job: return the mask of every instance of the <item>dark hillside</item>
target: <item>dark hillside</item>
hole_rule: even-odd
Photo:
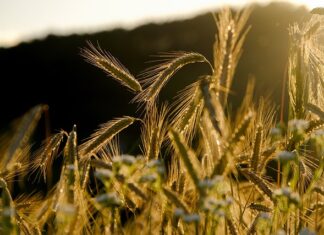
[[[135,113],[136,105],[127,103],[133,96],[114,81],[106,78],[105,74],[92,66],[84,62],[80,55],[80,49],[86,45],[86,40],[100,43],[101,47],[108,50],[136,75],[149,65],[144,62],[150,60],[150,56],[162,52],[181,50],[200,52],[210,59],[212,58],[212,47],[214,39],[215,25],[211,15],[207,14],[189,20],[158,25],[154,24],[145,25],[130,31],[118,29],[107,32],[102,32],[90,35],[74,35],[63,37],[49,36],[45,39],[22,44],[16,47],[8,49],[0,49],[0,74],[1,82],[0,103],[1,107],[0,122],[0,128],[4,128],[11,120],[20,115],[33,105],[40,103],[49,103],[52,127],[57,130],[61,128],[69,130],[75,122],[81,134],[81,138],[86,136],[101,123],[115,117]],[[237,94],[231,97],[235,105],[240,99],[240,94],[245,88],[246,81],[249,76],[255,76],[257,80],[257,90],[258,94],[272,93],[275,101],[279,103],[280,98],[281,84],[287,59],[288,47],[288,25],[297,20],[301,19],[306,13],[305,8],[297,8],[287,4],[272,4],[266,7],[256,7],[252,14],[249,23],[252,27],[246,41],[241,61],[238,67],[234,83],[234,90]],[[208,69],[203,65],[193,65],[183,69],[164,91],[162,99],[171,96],[173,92],[183,86],[183,79],[187,82]]]

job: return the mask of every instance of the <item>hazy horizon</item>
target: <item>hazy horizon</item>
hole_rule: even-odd
[[[218,1],[208,0],[203,1],[187,0],[184,5],[184,1],[171,2],[160,0],[153,1],[147,0],[132,1],[124,0],[115,1],[111,0],[98,0],[92,1],[84,0],[80,1],[76,0],[72,0],[67,2],[63,0],[50,1],[32,0],[28,1],[18,0],[0,2],[0,47],[11,47],[23,42],[45,37],[50,34],[63,35],[78,33],[92,33],[104,30],[110,30],[116,28],[122,28],[129,29],[152,22],[165,22],[189,18],[209,11],[220,7],[225,4],[233,6],[241,6],[250,3],[254,3],[267,4],[271,2],[286,2],[303,5],[309,8],[324,6],[324,2],[301,0],[275,1],[263,0],[252,1],[250,0],[222,0]]]

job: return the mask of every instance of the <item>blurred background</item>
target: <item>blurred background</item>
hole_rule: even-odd
[[[275,1],[209,0],[202,1],[192,0],[179,1],[149,0],[128,1],[124,0],[55,0],[44,1],[40,0],[14,0],[10,1],[0,0],[0,77],[1,81],[0,102],[0,132],[10,128],[10,122],[38,103],[48,104],[51,130],[56,131],[61,129],[70,130],[73,124],[77,124],[81,140],[87,137],[99,124],[124,115],[139,115],[136,104],[128,103],[134,96],[98,69],[86,63],[80,55],[80,49],[85,47],[88,40],[109,51],[125,65],[135,76],[151,64],[144,63],[153,59],[149,56],[162,52],[182,50],[199,52],[211,60],[216,27],[211,12],[215,12],[226,3],[235,9],[253,3],[254,9],[248,23],[252,27],[247,37],[243,53],[234,78],[233,92],[230,97],[233,108],[237,107],[240,101],[248,79],[252,77],[256,78],[256,96],[269,95],[275,104],[280,105],[281,88],[288,56],[288,26],[294,22],[301,22],[309,16],[309,9],[323,5],[324,1],[297,0],[282,2]],[[162,92],[161,100],[171,100],[179,90],[209,70],[205,65],[189,65],[181,70]]]

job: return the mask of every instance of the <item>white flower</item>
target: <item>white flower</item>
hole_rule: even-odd
[[[296,160],[297,156],[298,155],[294,152],[286,151],[282,151],[278,153],[277,156],[278,160],[284,162],[292,161]]]
[[[288,124],[289,128],[294,131],[295,130],[306,130],[309,126],[309,122],[305,120],[301,119],[292,119],[294,120],[290,120]]]
[[[190,214],[183,216],[183,221],[187,223],[198,222],[200,221],[200,216],[197,214]]]

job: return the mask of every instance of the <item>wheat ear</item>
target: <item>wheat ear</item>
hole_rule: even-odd
[[[226,216],[226,221],[229,232],[232,235],[237,235],[239,234],[235,224],[231,217],[232,216],[227,215],[229,216]]]
[[[45,140],[44,146],[40,147],[35,153],[33,157],[34,159],[32,165],[33,172],[39,169],[40,169],[40,174],[43,175],[44,181],[46,181],[47,179],[46,175],[50,174],[50,173],[54,159],[58,156],[58,151],[63,140],[65,134],[62,130],[60,133],[55,134],[47,140]]]
[[[90,163],[92,167],[97,168],[101,168],[105,169],[112,170],[112,164],[111,162],[107,162],[101,159],[92,159],[94,158],[90,159]]]
[[[1,160],[1,166],[6,166],[10,161],[14,161],[16,155],[19,155],[19,153],[22,149],[27,144],[37,125],[37,124],[41,117],[41,115],[46,108],[49,108],[45,105],[37,105],[28,111],[21,119],[17,128],[17,130],[11,141],[5,154]]]
[[[73,194],[76,192],[80,189],[80,178],[78,162],[77,147],[77,137],[76,126],[74,125],[72,130],[69,135],[67,141],[64,151],[64,155],[65,159],[64,163],[65,167],[65,176],[67,180],[66,185],[67,183],[67,197],[69,203],[74,203],[76,197],[77,196]]]
[[[324,119],[321,120],[319,119],[317,120],[311,120],[309,123],[309,125],[305,132],[308,134],[309,134],[315,130],[319,128],[323,128],[324,126]]]
[[[271,200],[273,200],[272,196],[273,194],[272,190],[271,190],[261,177],[260,177],[253,172],[250,171],[246,169],[241,169],[243,170],[240,170],[243,174],[245,176],[263,193]]]
[[[99,47],[99,45],[97,49],[92,43],[88,42],[89,49],[82,49],[81,54],[86,60],[88,62],[101,69],[106,72],[108,76],[110,76],[134,92],[139,92],[143,90],[140,84],[130,72],[115,58],[108,52],[103,50]]]
[[[90,139],[84,143],[80,146],[80,155],[83,161],[84,160],[88,160],[91,156],[91,155],[96,153],[105,145],[115,136],[124,129],[134,123],[137,119],[132,117],[126,116],[125,117],[113,120],[101,125],[101,128],[91,135]]]
[[[167,120],[166,115],[167,117],[168,108],[164,105],[159,111],[154,104],[146,114],[143,127],[141,132],[141,140],[142,138],[144,156],[145,156],[147,160],[158,159],[160,151],[162,144],[166,137],[167,129]]]
[[[253,203],[251,203],[248,207],[253,210],[255,210],[261,212],[271,212],[272,210],[268,207],[261,204]]]
[[[216,87],[223,87],[227,90],[230,90],[235,70],[242,52],[242,46],[249,29],[245,27],[246,23],[251,11],[250,7],[245,9],[241,12],[239,12],[234,16],[229,8],[225,8],[216,16],[214,16],[217,28],[217,32],[215,36],[214,51],[214,70],[213,79],[215,83]],[[220,103],[225,107],[227,103],[228,92],[219,94]]]
[[[182,92],[179,93],[179,97],[178,102],[175,102],[172,106],[173,110],[171,114],[172,118],[171,125],[182,134],[187,142],[191,141],[195,133],[197,124],[198,123],[202,113],[204,104],[203,98],[200,89],[200,80],[185,88]]]
[[[169,131],[169,136],[177,154],[180,155],[183,162],[197,190],[200,194],[204,194],[199,184],[200,180],[198,174],[202,172],[201,167],[201,165],[194,153],[186,144],[184,138],[175,130],[171,128]]]
[[[257,233],[256,232],[256,226],[261,215],[261,213],[258,213],[252,222],[247,232],[248,235],[253,234]]]
[[[258,170],[259,161],[261,149],[262,140],[263,136],[263,128],[260,124],[257,128],[256,135],[255,137],[253,151],[251,161],[251,167],[254,172],[257,172]]]
[[[243,136],[250,124],[253,116],[253,112],[248,112],[245,116],[244,118],[235,130],[231,137],[230,141],[228,142],[232,143],[235,143],[240,140],[241,137]]]
[[[176,194],[178,193],[173,192],[167,188],[165,187],[162,188],[164,194],[168,199],[171,202],[176,206],[183,209],[185,213],[189,214],[190,212],[188,205],[180,199],[180,195]]]
[[[309,103],[308,102],[306,108],[311,112],[318,116],[321,120],[324,120],[324,111],[319,107],[313,104]]]
[[[134,183],[127,183],[127,187],[138,196],[144,200],[146,201],[147,200],[147,196],[146,196],[144,191],[142,191],[142,189]]]
[[[145,88],[144,90],[135,97],[135,101],[145,101],[149,106],[153,104],[156,100],[159,93],[173,75],[180,69],[184,66],[188,64],[201,62],[205,62],[209,64],[208,60],[202,55],[198,53],[190,52],[173,52],[175,53],[161,54],[162,59],[162,63],[150,68],[142,73],[141,82]]]
[[[208,113],[210,121],[212,124],[214,128],[219,134],[221,137],[222,135],[222,134],[219,123],[217,119],[216,112],[215,108],[212,102],[211,92],[213,92],[210,89],[210,83],[211,79],[208,75],[207,77],[203,78],[200,83],[200,87],[201,93],[203,97],[204,102],[204,106]]]
[[[306,217],[310,217],[314,211],[315,212],[317,210],[319,210],[324,208],[324,202],[320,202],[316,203],[312,203],[309,208],[305,214]]]
[[[0,178],[0,188],[2,189],[1,196],[1,224],[1,232],[4,234],[18,234],[16,222],[15,217],[16,213],[11,195],[6,182],[4,179]]]
[[[324,8],[318,7],[316,8],[315,8],[311,10],[311,14],[324,15]]]

